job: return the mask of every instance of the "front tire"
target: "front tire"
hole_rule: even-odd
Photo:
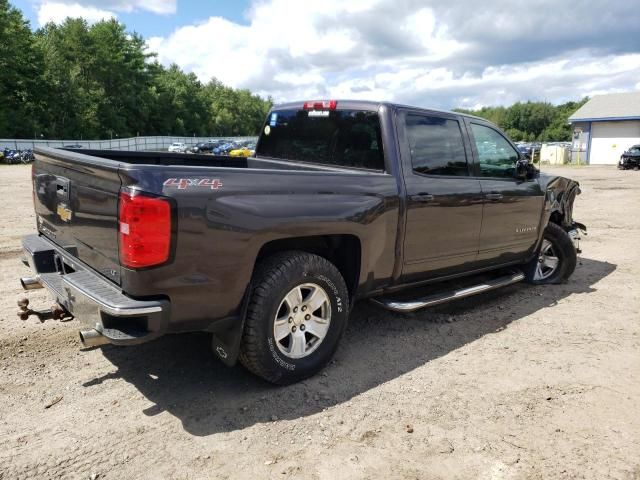
[[[264,260],[257,266],[252,282],[239,358],[240,362],[250,371],[270,382],[282,385],[293,383],[314,375],[330,361],[346,328],[348,317],[348,292],[343,278],[337,268],[325,258],[304,252],[291,251],[277,254]]]
[[[554,223],[549,223],[544,231],[543,238],[540,248],[537,254],[524,268],[526,279],[529,283],[540,285],[543,284],[556,284],[565,282],[572,274],[575,269],[577,261],[577,253],[574,245],[568,233],[558,225]]]

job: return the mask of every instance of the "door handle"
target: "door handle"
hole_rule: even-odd
[[[70,183],[67,178],[60,177],[56,177],[56,193],[58,197],[66,201],[69,201],[69,197],[70,195],[69,191]]]
[[[490,194],[486,194],[485,197],[487,200],[494,201],[498,201],[502,199],[503,199],[503,195],[499,193],[488,193]]]
[[[423,203],[427,202],[431,202],[435,199],[434,195],[423,193],[422,194],[412,195],[410,197],[411,200],[415,202],[423,202]]]

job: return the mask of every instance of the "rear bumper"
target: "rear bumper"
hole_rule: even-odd
[[[39,282],[52,294],[56,301],[81,322],[81,332],[95,331],[102,336],[102,343],[110,343],[118,345],[134,345],[149,341],[162,335],[167,329],[170,311],[170,303],[166,300],[138,300],[127,296],[116,286],[83,264],[53,243],[40,235],[30,235],[23,238],[24,257]]]

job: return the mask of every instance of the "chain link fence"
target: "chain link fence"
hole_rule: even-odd
[[[54,147],[54,148],[74,146],[79,146],[84,149],[116,150],[135,151],[159,151],[166,150],[172,143],[176,142],[185,143],[187,147],[191,147],[200,142],[207,142],[211,140],[218,140],[241,141],[248,140],[257,141],[257,137],[252,136],[240,137],[195,137],[173,136],[140,136],[142,137],[124,138],[116,138],[109,140],[56,140],[36,139],[32,140],[28,139],[0,139],[0,150],[5,148],[19,150],[32,149],[35,147]]]

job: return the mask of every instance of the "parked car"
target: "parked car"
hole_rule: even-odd
[[[619,169],[629,169],[640,170],[640,144],[638,145],[634,145],[631,147],[621,155],[620,160],[618,166]]]
[[[20,152],[20,160],[23,164],[27,164],[33,162],[35,159],[35,157],[32,149],[25,149]]]
[[[526,158],[530,159],[531,157],[532,148],[531,145],[521,143],[516,145],[520,153]]]
[[[3,162],[7,164],[28,163],[23,161],[23,154],[20,150],[5,148],[3,152]]]
[[[230,141],[232,142],[228,142],[224,143],[217,147],[213,149],[213,153],[216,155],[228,155],[229,152],[234,149],[238,148],[240,146],[238,142],[236,142]]]
[[[255,144],[250,144],[243,146],[240,148],[232,150],[229,153],[230,156],[235,157],[249,157],[254,155],[255,153]]]
[[[540,153],[542,144],[538,143],[518,143],[516,145],[520,153],[532,163],[538,163],[540,158]]]
[[[224,141],[218,140],[209,140],[211,141],[198,143],[192,148],[193,153],[212,153],[214,149],[224,143]]]
[[[367,101],[292,102],[271,108],[253,158],[193,157],[178,158],[161,152],[128,152],[89,150],[75,153],[40,147],[32,173],[37,233],[23,238],[24,256],[34,275],[20,280],[25,289],[46,287],[55,299],[56,307],[45,311],[29,311],[28,302],[21,301],[21,319],[37,314],[41,319],[79,317],[81,342],[86,346],[141,344],[168,333],[201,331],[212,332],[212,349],[221,361],[232,366],[238,359],[247,369],[273,383],[286,384],[314,375],[330,361],[345,330],[354,302],[369,299],[394,312],[408,312],[525,280],[536,285],[566,282],[576,268],[579,232],[586,227],[573,219],[573,203],[580,191],[577,181],[538,173],[500,129],[486,120],[461,114]]]
[[[168,147],[168,151],[170,152],[181,153],[185,153],[187,149],[187,145],[185,143],[179,142],[174,142]]]

